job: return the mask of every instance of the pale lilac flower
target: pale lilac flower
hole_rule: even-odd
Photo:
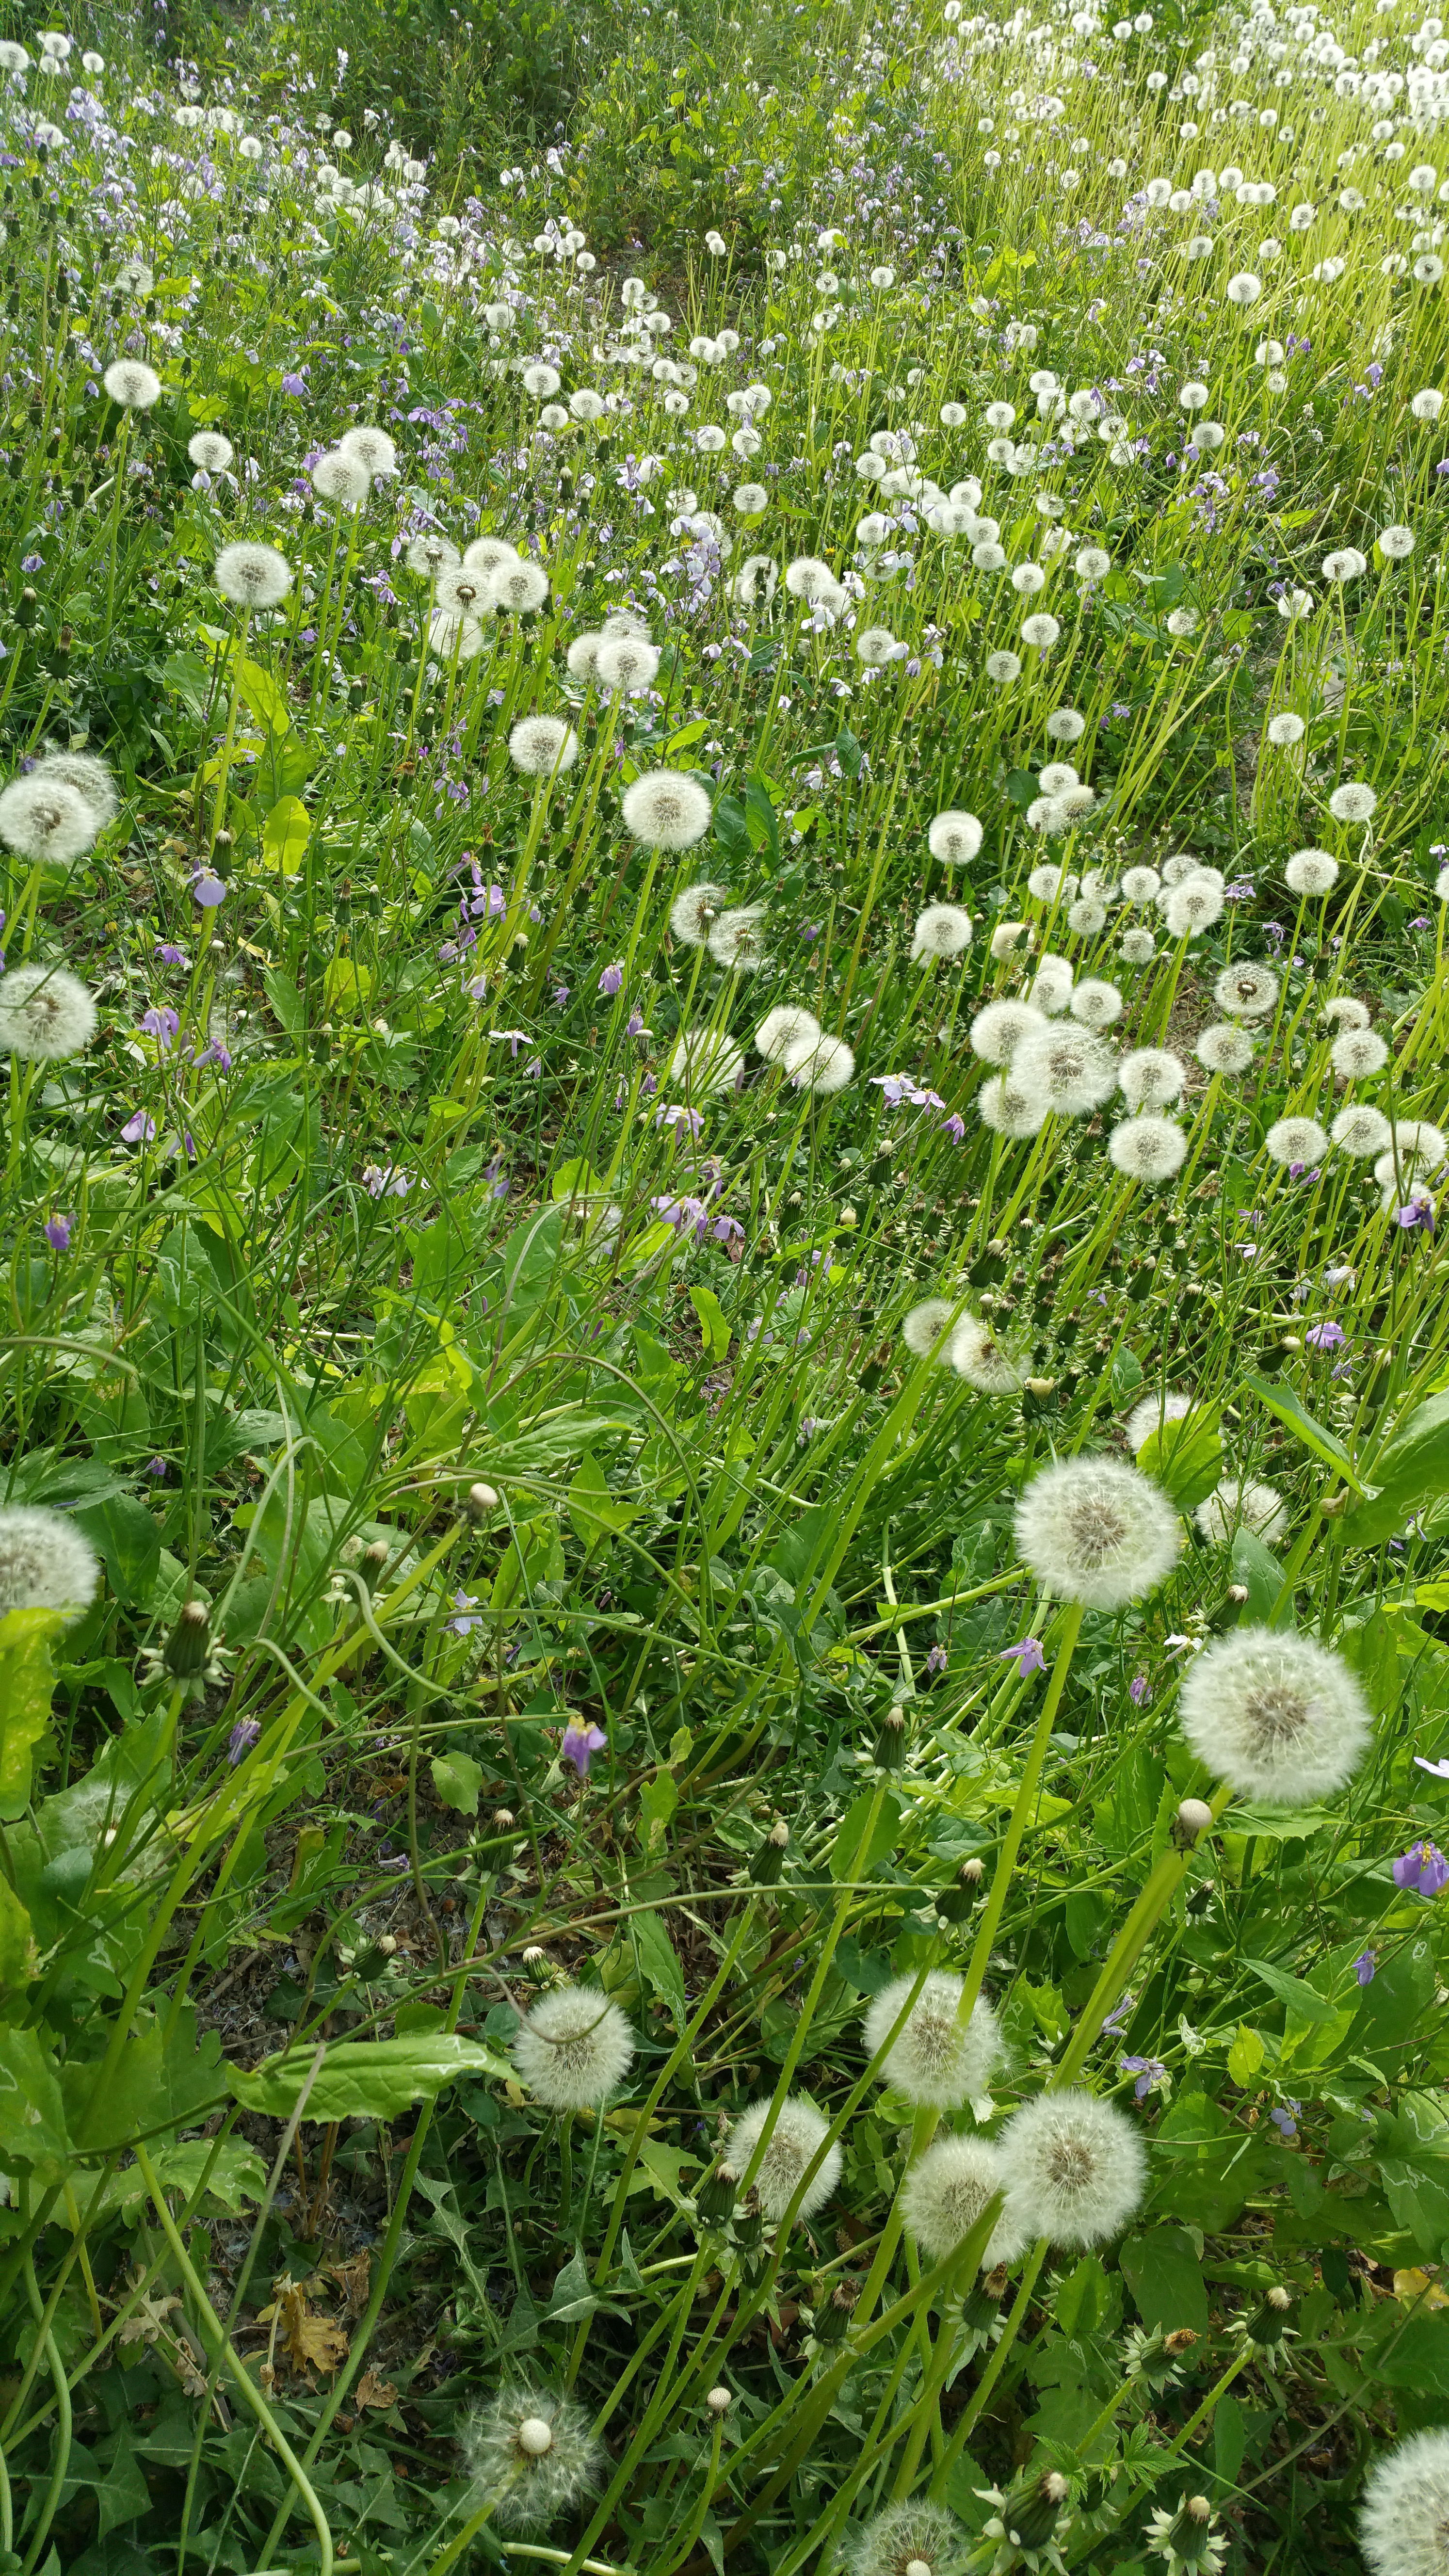
[[[1018,1677],[1023,1678],[1045,1669],[1045,1660],[1041,1642],[1033,1636],[1028,1636],[998,1653],[998,1660],[1016,1659]]]
[[[1125,2054],[1119,2061],[1120,2070],[1136,2075],[1134,2090],[1135,2098],[1139,2103],[1145,2099],[1148,2092],[1163,2083],[1167,2076],[1166,2065],[1152,2057]]]
[[[1353,1964],[1357,1984],[1362,1988],[1367,1986],[1373,1979],[1376,1967],[1376,1954],[1371,1948],[1361,1953]]]
[[[149,1142],[154,1140],[158,1131],[155,1122],[145,1110],[138,1110],[120,1129],[121,1140],[128,1143]]]
[[[231,1730],[228,1741],[227,1758],[229,1765],[234,1768],[238,1766],[258,1741],[262,1732],[260,1723],[255,1717],[244,1717],[237,1720]]]
[[[47,1221],[43,1230],[47,1240],[55,1251],[64,1252],[70,1248],[73,1222],[67,1215],[55,1214]]]
[[[605,1748],[607,1740],[605,1732],[595,1724],[572,1715],[563,1732],[560,1750],[561,1758],[571,1763],[581,1779],[587,1777],[593,1754]]]
[[[605,967],[599,976],[597,989],[601,994],[612,997],[618,994],[622,987],[624,976],[623,960],[616,960]]]

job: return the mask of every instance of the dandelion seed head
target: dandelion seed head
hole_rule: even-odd
[[[1043,1013],[1024,1001],[1008,998],[985,1005],[970,1023],[969,1042],[973,1051],[986,1062],[997,1066],[1010,1064],[1020,1041],[1029,1034],[1045,1029],[1048,1024]]]
[[[918,916],[914,929],[911,953],[913,960],[949,959],[961,955],[970,943],[972,932],[971,917],[959,906],[942,903],[928,906]]]
[[[804,2174],[828,2135],[828,2122],[813,2106],[798,2095],[786,2097],[753,2179],[765,2219],[773,2224],[783,2219]],[[732,2125],[726,2149],[727,2162],[743,2178],[759,2143],[771,2105],[762,2101],[746,2109]],[[839,2142],[833,2142],[826,2150],[819,2167],[800,2199],[797,2216],[806,2221],[830,2198],[839,2182],[843,2160]]]
[[[1417,2432],[1377,2459],[1366,2482],[1359,2520],[1360,2546],[1372,2576],[1443,2576],[1449,2540],[1449,2430],[1436,2428]]]
[[[1117,1078],[1117,1063],[1111,1049],[1093,1032],[1075,1024],[1027,1034],[1020,1042],[1012,1061],[1012,1071],[1024,1081],[1042,1086],[1050,1106],[1061,1116],[1081,1116],[1100,1106],[1109,1097]]]
[[[968,2544],[963,2525],[947,2510],[924,2501],[915,2501],[891,2508],[850,2531],[842,2550],[848,2576],[953,2576],[964,2563]]]
[[[1078,1456],[1059,1461],[1038,1473],[1024,1489],[1015,1512],[1016,1543],[1021,1557],[1052,1597],[1081,1602],[1088,1609],[1117,1610],[1153,1591],[1169,1575],[1181,1549],[1183,1532],[1167,1494],[1133,1467],[1109,1457]]]
[[[278,549],[261,542],[241,540],[224,548],[215,561],[215,580],[222,594],[235,604],[251,610],[265,610],[277,606],[290,592],[293,577],[290,565]]]
[[[1205,1766],[1240,1793],[1286,1807],[1311,1803],[1343,1786],[1357,1768],[1367,1748],[1372,1723],[1357,1680],[1345,1661],[1306,1635],[1250,1626],[1216,1639],[1195,1658],[1182,1679],[1179,1706],[1182,1731],[1190,1749]]]
[[[711,796],[701,784],[686,773],[662,768],[635,779],[626,790],[623,799],[624,822],[631,833],[648,846],[680,851],[695,845],[709,829],[713,810]]]
[[[597,2487],[607,2455],[590,2430],[588,2415],[570,2399],[535,2388],[505,2389],[469,2419],[461,2445],[470,2477],[492,2504],[491,2521],[501,2529],[543,2529]]]
[[[160,398],[162,391],[161,379],[151,367],[136,359],[118,359],[105,370],[102,381],[105,392],[122,410],[137,411],[151,409]]]
[[[60,1061],[77,1054],[93,1041],[98,1023],[94,998],[87,986],[63,969],[36,962],[21,965],[0,976],[0,1049],[28,1061]]]
[[[1196,1509],[1193,1516],[1200,1533],[1212,1543],[1227,1544],[1238,1527],[1246,1528],[1266,1542],[1274,1543],[1288,1528],[1288,1509],[1278,1489],[1261,1481],[1224,1477]]]
[[[1290,1115],[1273,1123],[1264,1136],[1264,1147],[1271,1160],[1283,1167],[1295,1165],[1308,1166],[1321,1161],[1328,1148],[1327,1133],[1317,1121],[1307,1116]]]
[[[1148,1047],[1131,1051],[1123,1057],[1118,1068],[1118,1083],[1130,1109],[1159,1108],[1176,1100],[1181,1096],[1186,1080],[1186,1067],[1176,1054],[1164,1049]]]
[[[1157,1184],[1173,1178],[1186,1159],[1188,1139],[1183,1129],[1171,1119],[1148,1113],[1130,1117],[1114,1126],[1109,1141],[1109,1156],[1115,1168],[1127,1178],[1145,1184]]]
[[[964,1989],[961,1976],[935,1969],[928,1974],[904,2024],[877,2069],[878,2077],[915,2105],[946,2111],[987,2093],[1002,2043],[995,2015],[985,1998],[978,1998],[964,2027],[957,2016]],[[863,2022],[863,2046],[866,2057],[875,2058],[910,1997],[916,1980],[909,1974],[893,1981],[872,2000]]]
[[[1009,2180],[1001,2231],[1026,2245],[1043,2236],[1064,2249],[1086,2248],[1115,2238],[1139,2208],[1146,2185],[1146,2159],[1141,2141],[1131,2121],[1114,2106],[1078,2089],[1041,2094],[1023,2104],[1002,2130],[997,2146]]]
[[[311,469],[311,479],[319,497],[345,509],[359,507],[367,498],[371,485],[371,475],[361,457],[339,449],[323,455]]]
[[[1026,1369],[988,1323],[974,1315],[965,1315],[954,1328],[946,1355],[954,1371],[978,1392],[998,1399],[1018,1394],[1026,1382]]]
[[[602,2105],[618,2088],[627,2074],[635,2052],[635,2035],[624,2013],[600,1989],[566,1984],[542,1994],[522,2021],[511,2046],[519,2079],[538,2101],[553,2110],[574,2110]]]
[[[902,2208],[906,2225],[929,2264],[941,2262],[963,2243],[991,2198],[1005,2187],[1006,2176],[994,2144],[984,2137],[949,2136],[936,2140],[910,2169],[902,2191]],[[990,2269],[994,2250],[990,2245],[983,2253],[981,2269]]]
[[[536,778],[548,778],[573,766],[578,758],[578,737],[563,719],[541,713],[518,720],[509,733],[509,754],[520,774]]]
[[[1211,1074],[1237,1074],[1246,1070],[1253,1060],[1256,1042],[1248,1029],[1229,1022],[1208,1025],[1195,1041],[1194,1052],[1200,1064]]]
[[[39,1507],[0,1506],[0,1613],[33,1608],[60,1611],[73,1623],[90,1606],[100,1577],[95,1552],[87,1538],[66,1515]],[[0,1002],[3,1006],[4,985],[14,978],[0,979]]]
[[[966,865],[977,856],[982,843],[983,827],[975,815],[962,810],[948,809],[937,814],[928,828],[927,841],[931,855],[946,866]]]

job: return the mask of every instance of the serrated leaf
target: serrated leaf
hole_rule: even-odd
[[[504,2081],[513,2071],[507,2060],[485,2044],[447,2033],[418,2034],[390,2040],[332,2043],[308,2093],[304,2118],[329,2122],[349,2117],[392,2119],[418,2101],[433,2098],[446,2085],[467,2074],[481,2074]],[[292,2113],[316,2052],[306,2045],[277,2055],[249,2072],[233,2066],[226,2069],[235,2098],[247,2109],[286,2119]]]

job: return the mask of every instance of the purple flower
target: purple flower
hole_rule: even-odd
[[[222,879],[212,869],[204,868],[199,870],[193,881],[192,889],[194,901],[203,909],[215,909],[224,901],[227,889]]]
[[[174,966],[185,966],[188,962],[184,951],[176,945],[159,940],[155,941],[155,954],[159,961]]]
[[[141,1031],[156,1037],[162,1052],[169,1052],[179,1032],[180,1023],[179,1014],[169,1006],[153,1006],[144,1013],[140,1022]]]
[[[460,1589],[453,1594],[454,1608],[460,1614],[446,1623],[450,1631],[461,1636],[468,1636],[480,1622],[467,1614],[473,1610],[481,1596],[470,1595]]]
[[[34,573],[44,569],[44,558],[33,552],[22,559],[22,570],[28,573]]]
[[[554,992],[552,998],[552,1005],[556,1008],[563,1008],[569,1000],[570,987],[559,983]]]
[[[252,1717],[244,1717],[236,1721],[230,1733],[227,1750],[227,1761],[232,1768],[237,1767],[259,1740],[262,1729],[259,1721]]]
[[[952,1113],[943,1122],[946,1132],[950,1134],[954,1142],[959,1143],[963,1140],[965,1132],[965,1122],[959,1113]]]
[[[308,389],[302,372],[285,372],[281,378],[281,390],[294,399],[306,400]]]
[[[599,976],[597,989],[601,994],[612,997],[618,994],[622,987],[624,975],[623,960],[616,960],[606,966]]]
[[[580,1778],[587,1778],[593,1754],[605,1748],[607,1741],[605,1731],[593,1723],[577,1717],[571,1717],[563,1732],[561,1743],[561,1758],[571,1763]]]
[[[631,1012],[626,1028],[626,1035],[633,1037],[641,1035],[646,1033],[646,1025],[640,1012],[636,1009]]]
[[[1139,1674],[1129,1683],[1129,1695],[1135,1704],[1140,1707],[1150,1699],[1151,1693],[1150,1681],[1147,1676]]]
[[[931,1647],[924,1661],[924,1670],[932,1679],[946,1669],[949,1660],[947,1649],[943,1644],[937,1643]]]
[[[120,1129],[121,1140],[128,1143],[150,1142],[155,1139],[157,1132],[156,1123],[145,1110],[138,1110]]]
[[[47,1221],[43,1230],[47,1240],[55,1251],[64,1252],[69,1249],[72,1237],[73,1219],[61,1214],[55,1214]]]
[[[1142,2102],[1150,2090],[1162,2084],[1167,2075],[1166,2065],[1154,2058],[1135,2055],[1124,2055],[1119,2061],[1120,2070],[1136,2075],[1134,2091],[1136,2100]]]
[[[1045,1669],[1045,1660],[1041,1642],[1032,1635],[998,1652],[998,1660],[1016,1659],[1018,1677],[1023,1678]]]
[[[1415,1890],[1426,1898],[1435,1897],[1449,1882],[1449,1862],[1431,1841],[1425,1837],[1392,1863],[1392,1874],[1396,1885],[1403,1890]]]
[[[1286,2107],[1276,2107],[1270,2110],[1269,2117],[1285,2140],[1295,2139],[1298,2134],[1295,2114],[1301,2111],[1302,2102],[1285,2096]]]
[[[1357,1984],[1362,1988],[1367,1986],[1373,1979],[1376,1966],[1376,1953],[1370,1949],[1362,1953],[1353,1964]]]
[[[1326,1350],[1343,1345],[1348,1338],[1340,1324],[1330,1319],[1310,1326],[1304,1338],[1310,1347],[1320,1350]]]
[[[1400,1228],[1406,1231],[1422,1228],[1432,1233],[1435,1226],[1434,1207],[1426,1200],[1416,1200],[1399,1208],[1396,1213],[1396,1222]]]
[[[1131,2012],[1135,2009],[1136,1997],[1129,1991],[1112,2012],[1104,2017],[1102,2025],[1103,2030],[1119,2036]]]
[[[1436,1760],[1431,1760],[1425,1757],[1414,1756],[1415,1765],[1423,1769],[1432,1776],[1442,1779],[1449,1779],[1449,1757],[1442,1757]]]
[[[154,1456],[148,1461],[144,1472],[155,1480],[162,1481],[169,1478],[170,1470],[168,1462],[159,1456]]]

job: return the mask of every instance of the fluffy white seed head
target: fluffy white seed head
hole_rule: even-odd
[[[1185,1419],[1193,1409],[1193,1400],[1185,1395],[1165,1391],[1141,1399],[1128,1416],[1123,1429],[1127,1443],[1134,1453],[1139,1451],[1149,1437],[1157,1433],[1167,1424]]]
[[[1187,1744],[1202,1764],[1241,1793],[1289,1807],[1311,1803],[1343,1786],[1357,1768],[1368,1746],[1372,1720],[1356,1679],[1346,1662],[1311,1639],[1291,1632],[1249,1626],[1215,1640],[1189,1665],[1180,1690],[1180,1721]]]
[[[963,953],[971,941],[972,925],[969,914],[961,907],[949,904],[936,904],[925,907],[918,917],[913,931],[912,958],[917,962],[953,958]]]
[[[318,496],[344,509],[356,508],[367,499],[372,478],[361,458],[340,449],[323,455],[311,469],[311,479]]]
[[[509,752],[515,767],[525,776],[547,778],[571,767],[577,759],[579,746],[576,735],[563,719],[540,714],[520,719],[509,732]]]
[[[1041,1085],[1050,1107],[1060,1116],[1081,1116],[1100,1106],[1110,1095],[1117,1077],[1117,1063],[1112,1051],[1099,1036],[1074,1024],[1025,1035],[1014,1054],[1011,1069],[1025,1082]]]
[[[470,2475],[492,2506],[491,2521],[502,2529],[544,2529],[597,2486],[606,2455],[591,2431],[584,2409],[552,2392],[529,2388],[504,2390],[469,2420],[462,2445]]]
[[[289,594],[293,578],[290,565],[278,549],[260,542],[241,540],[224,548],[216,559],[215,580],[223,595],[235,604],[255,611],[276,607]]]
[[[805,2173],[826,2138],[829,2123],[801,2096],[789,2096],[784,2102],[753,2179],[764,2218],[773,2223],[782,2219]],[[725,2150],[728,2164],[743,2179],[762,2134],[771,2104],[763,2102],[751,2106],[734,2121]],[[839,2143],[831,2143],[799,2202],[798,2216],[805,2221],[828,2200],[839,2182],[843,2159]]]
[[[0,1507],[0,1614],[19,1609],[38,1608],[60,1611],[71,1621],[79,1618],[95,1596],[98,1580],[97,1559],[89,1541],[67,1516],[40,1507]]]
[[[1371,1029],[1349,1029],[1341,1032],[1331,1043],[1330,1058],[1335,1072],[1345,1080],[1363,1079],[1379,1073],[1389,1061],[1389,1049],[1385,1040]]]
[[[11,780],[0,794],[0,839],[20,857],[66,868],[92,847],[100,825],[94,808],[76,786],[57,774],[39,769]]]
[[[473,540],[464,551],[461,561],[470,572],[487,576],[506,565],[518,562],[520,558],[517,546],[497,536],[489,534]],[[455,563],[458,557],[453,552],[452,559]]]
[[[625,2014],[598,1989],[566,1984],[541,1995],[522,2022],[511,2046],[519,2079],[538,2101],[552,2109],[573,2110],[602,2105],[624,2080],[635,2053],[635,2036]]]
[[[1006,2124],[997,2146],[1009,2180],[1002,2232],[1024,2246],[1042,2237],[1063,2248],[1087,2248],[1117,2236],[1139,2207],[1146,2184],[1146,2157],[1137,2131],[1122,2111],[1082,2090],[1041,2094],[1025,2103]]]
[[[200,470],[213,474],[226,472],[234,461],[234,449],[232,443],[219,432],[203,430],[194,434],[188,443],[187,452],[189,460]]]
[[[922,2254],[933,2264],[942,2261],[962,2243],[992,2197],[1005,2187],[1006,2176],[994,2144],[983,2137],[949,2136],[937,2140],[910,2170],[903,2189],[902,2204],[905,2221]],[[982,2268],[990,2268],[991,2250],[983,2251]]]
[[[1322,897],[1331,890],[1339,874],[1338,863],[1328,853],[1315,849],[1303,849],[1290,857],[1285,866],[1285,879],[1290,891],[1308,898]]]
[[[604,639],[597,647],[593,665],[594,675],[601,687],[620,695],[641,695],[651,687],[658,671],[661,652],[648,639],[632,635],[616,635]]]
[[[985,2094],[1000,2053],[1000,2033],[994,2013],[983,1997],[977,2000],[964,2027],[959,2018],[963,1978],[941,1969],[930,1972],[904,2024],[876,2070],[879,2077],[916,2106],[946,2111]],[[865,2056],[874,2060],[907,2003],[916,1980],[910,1974],[894,1980],[873,1999],[862,2023]]]
[[[781,1005],[767,1013],[755,1032],[755,1042],[758,1052],[771,1062],[781,1063],[792,1047],[813,1044],[821,1035],[820,1024],[811,1012],[798,1005]]]
[[[1071,961],[1046,951],[1040,958],[1026,997],[1033,1008],[1051,1018],[1057,1018],[1069,1008],[1074,979]]]
[[[1221,1480],[1212,1493],[1195,1509],[1194,1518],[1202,1535],[1212,1543],[1227,1544],[1237,1528],[1246,1528],[1268,1543],[1274,1543],[1285,1534],[1288,1526],[1288,1509],[1279,1491],[1264,1482],[1229,1477]]]
[[[961,1317],[960,1301],[938,1297],[920,1301],[909,1310],[902,1325],[902,1337],[908,1349],[918,1358],[933,1352],[944,1362],[949,1356],[949,1339]]]
[[[1226,1021],[1210,1025],[1200,1033],[1193,1049],[1197,1059],[1210,1074],[1237,1074],[1247,1069],[1253,1058],[1256,1043],[1247,1029]]]
[[[796,1089],[807,1090],[817,1096],[830,1096],[848,1087],[854,1077],[856,1060],[852,1048],[841,1038],[820,1034],[814,1038],[787,1047],[782,1062]]]
[[[75,1055],[90,1044],[97,1030],[97,1011],[89,988],[62,968],[27,962],[0,977],[0,1051],[8,1051],[26,1061],[59,1061]]]
[[[1220,973],[1214,984],[1214,997],[1220,1009],[1231,1017],[1251,1021],[1263,1018],[1272,1011],[1280,988],[1280,977],[1268,967],[1253,961],[1236,960]]]
[[[1334,790],[1328,800],[1328,810],[1335,820],[1355,824],[1368,823],[1377,808],[1377,796],[1375,790],[1364,782],[1346,782]]]
[[[1088,978],[1075,985],[1069,1004],[1070,1015],[1089,1029],[1100,1030],[1113,1024],[1120,1017],[1124,1000],[1118,988],[1103,979]]]
[[[915,2501],[891,2508],[851,2531],[844,2545],[843,2556],[849,2576],[951,2576],[964,2564],[968,2544],[964,2528],[949,2511],[924,2501]]]
[[[980,1393],[998,1398],[1018,1394],[1026,1382],[1026,1371],[984,1320],[971,1314],[962,1318],[952,1334],[947,1355],[953,1369]]]
[[[425,531],[411,538],[406,548],[404,560],[410,570],[434,581],[442,574],[457,567],[461,559],[455,545],[438,531]]]
[[[1321,1125],[1311,1117],[1290,1115],[1270,1125],[1264,1139],[1264,1147],[1271,1160],[1284,1167],[1307,1166],[1320,1161],[1328,1149],[1328,1137]]]
[[[718,963],[735,973],[756,971],[765,962],[766,952],[764,933],[765,906],[761,905],[732,907],[723,911],[711,926],[707,942],[708,952]]]
[[[931,855],[946,866],[968,864],[979,853],[983,836],[983,826],[973,814],[959,809],[947,809],[937,814],[929,826],[927,840]]]
[[[1048,1023],[1042,1013],[1023,1001],[1008,998],[988,1004],[976,1014],[970,1025],[969,1041],[973,1051],[985,1061],[994,1065],[1009,1065],[1021,1040],[1033,1032],[1045,1029]]]
[[[1020,1140],[1038,1133],[1050,1111],[1051,1103],[1043,1085],[1037,1080],[1023,1080],[1014,1067],[986,1082],[977,1096],[977,1108],[982,1121],[995,1132],[1011,1140]]]
[[[150,366],[136,359],[119,359],[105,370],[102,380],[105,392],[121,409],[138,411],[151,408],[160,398],[162,390],[161,379]]]
[[[1166,1493],[1133,1466],[1109,1457],[1079,1456],[1058,1461],[1032,1478],[1016,1506],[1015,1535],[1020,1556],[1052,1597],[1079,1602],[1094,1610],[1115,1611],[1153,1591],[1172,1570],[1182,1546],[1182,1526]]]
[[[39,761],[32,777],[59,783],[72,790],[90,807],[99,831],[114,820],[120,809],[120,801],[111,771],[103,759],[87,752],[61,752],[47,755]]]
[[[1190,937],[1216,923],[1224,908],[1224,896],[1221,884],[1205,871],[1198,871],[1170,889],[1163,908],[1166,925],[1173,938]]]
[[[535,612],[542,607],[548,596],[549,576],[541,565],[524,559],[497,564],[487,577],[487,604],[491,609],[517,615]]]
[[[1436,2428],[1416,2433],[1377,2460],[1365,2487],[1359,2522],[1360,2546],[1372,2576],[1442,2576],[1446,2565],[1446,2534],[1449,2530],[1449,2429]]]
[[[706,1027],[682,1032],[669,1059],[668,1078],[672,1085],[685,1088],[692,1099],[698,1101],[728,1088],[737,1081],[744,1068],[744,1055],[734,1041],[722,1032]]]
[[[1391,1146],[1393,1131],[1388,1119],[1369,1103],[1356,1103],[1347,1107],[1336,1116],[1329,1129],[1330,1140],[1337,1149],[1355,1158],[1367,1158],[1380,1155]]]
[[[685,945],[696,948],[706,947],[712,926],[729,906],[729,889],[708,881],[699,881],[683,890],[671,906],[670,921],[671,935]]]
[[[1162,879],[1154,868],[1143,866],[1137,866],[1125,870],[1122,880],[1122,893],[1127,900],[1135,904],[1144,904],[1154,901],[1161,889]]]
[[[1188,1141],[1186,1133],[1174,1120],[1150,1112],[1132,1116],[1113,1127],[1108,1149],[1112,1165],[1126,1178],[1144,1185],[1160,1184],[1174,1177],[1186,1159]]]
[[[391,476],[397,472],[397,453],[394,441],[385,431],[375,425],[359,424],[348,429],[337,442],[340,452],[357,459],[371,476]]]
[[[624,791],[623,818],[629,831],[647,846],[678,851],[694,846],[709,829],[713,810],[710,796],[700,783],[686,773],[665,769],[640,776]]]
[[[1118,1071],[1119,1086],[1131,1109],[1162,1107],[1180,1098],[1186,1079],[1186,1069],[1180,1058],[1169,1050],[1149,1047],[1131,1051],[1122,1059]]]

